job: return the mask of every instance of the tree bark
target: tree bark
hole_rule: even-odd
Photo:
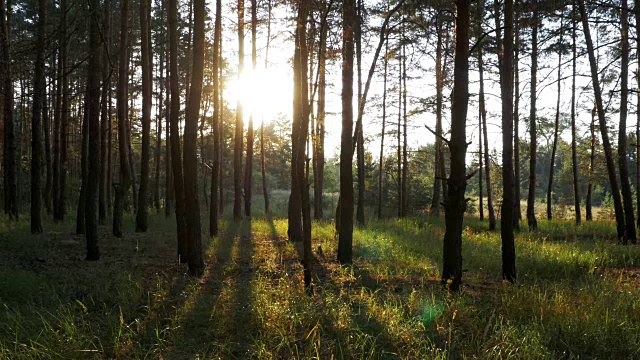
[[[118,139],[119,161],[119,183],[115,187],[116,194],[115,195],[113,221],[112,231],[114,236],[119,237],[123,237],[123,215],[125,198],[129,190],[130,184],[130,172],[127,141],[128,133],[127,129],[128,125],[128,93],[127,89],[129,61],[128,30],[128,8],[129,4],[128,0],[121,0],[120,5],[120,33],[117,96]]]
[[[3,143],[4,193],[4,212],[12,219],[17,220],[18,216],[17,193],[15,128],[13,112],[13,99],[14,93],[11,69],[10,45],[11,17],[11,0],[7,1],[6,15],[4,0],[0,0],[0,43],[0,49],[2,52],[2,63],[3,80],[2,87],[4,90],[3,102],[4,100],[3,113],[4,128]]]
[[[388,41],[385,41],[384,69],[383,78],[383,88],[382,111],[382,119],[381,140],[379,161],[378,186],[378,219],[382,219],[382,210],[383,178],[384,168],[383,170],[384,162],[384,144],[386,129],[386,115],[387,117],[386,106],[387,81],[388,71]]]
[[[44,204],[47,214],[51,214],[52,210],[52,200],[51,196],[52,184],[52,169],[51,146],[51,141],[50,122],[48,104],[48,96],[47,85],[44,86],[42,100],[42,118],[44,135],[44,139],[46,170],[46,177],[43,195]]]
[[[536,185],[536,161],[537,155],[536,120],[537,122],[536,114],[537,86],[536,88],[537,78],[538,33],[539,21],[538,2],[535,0],[533,2],[532,36],[531,61],[531,80],[530,113],[530,160],[529,183],[527,206],[527,219],[529,230],[534,232],[537,228],[537,223],[535,211]]]
[[[451,153],[450,164],[451,173],[448,183],[448,194],[445,206],[445,223],[446,227],[444,239],[442,283],[451,291],[458,291],[462,280],[462,235],[464,214],[466,207],[465,193],[466,187],[466,154],[467,150],[466,131],[466,123],[469,94],[468,90],[470,7],[470,0],[456,0],[457,15],[456,13],[454,76],[451,128],[451,138],[448,145]]]
[[[234,144],[234,202],[233,215],[235,220],[241,219],[242,215],[241,211],[243,190],[242,185],[243,130],[243,105],[239,99],[236,105],[235,137]],[[244,71],[244,11],[244,0],[238,0],[237,6],[238,18],[238,35],[239,53],[238,76],[240,79]]]
[[[403,90],[402,94],[403,98],[403,143],[402,156],[403,160],[402,183],[402,216],[405,217],[408,215],[408,173],[409,168],[408,163],[408,128],[407,105],[407,80],[406,57],[406,45],[403,40],[402,47],[402,72]],[[402,31],[404,37],[404,24]]]
[[[588,54],[596,104],[596,109],[599,120],[600,128],[611,190],[614,203],[618,238],[625,242],[625,217],[618,185],[614,159],[608,134],[605,113],[603,106],[596,59],[594,55],[594,50],[589,28],[588,18],[583,0],[579,0],[579,5],[585,39]]]
[[[211,198],[209,213],[209,235],[212,237],[217,236],[219,232],[218,225],[219,178],[221,154],[221,137],[219,136],[222,120],[222,112],[219,92],[222,90],[219,74],[219,49],[221,42],[221,27],[222,9],[221,0],[216,0],[216,10],[214,30],[213,57],[212,71],[214,87],[213,92],[213,104],[214,110],[213,117],[214,141],[213,162],[211,180],[211,190],[210,194]]]
[[[514,116],[513,120],[514,124],[514,201],[514,210],[515,214],[514,219],[514,226],[516,231],[520,231],[520,221],[522,220],[521,199],[521,175],[520,158],[519,115],[520,93],[519,61],[520,47],[520,29],[519,10],[514,10],[514,41],[515,39],[514,48]]]
[[[90,0],[89,9],[92,15],[91,19],[89,39],[90,54],[88,70],[88,105],[86,106],[88,131],[87,172],[87,184],[85,198],[86,202],[85,209],[85,228],[87,251],[86,260],[93,261],[100,259],[98,243],[98,207],[99,187],[101,171],[100,162],[100,97],[101,91],[100,87],[101,59],[102,55],[101,50],[99,15],[100,11],[100,0]]]
[[[191,275],[200,276],[204,270],[204,263],[202,253],[202,243],[200,209],[198,195],[197,152],[197,138],[199,114],[203,84],[205,39],[205,0],[194,0],[194,39],[192,75],[188,101],[186,110],[184,140],[184,178],[185,200],[185,210],[188,246],[188,267]]]
[[[41,168],[42,147],[41,134],[42,96],[44,92],[44,58],[46,15],[46,0],[38,0],[38,20],[37,27],[35,67],[33,84],[33,102],[31,134],[31,204],[30,211],[31,233],[42,233],[42,201]]]
[[[636,146],[636,187],[637,217],[636,226],[640,228],[640,191],[637,189],[640,189],[640,146]],[[636,37],[637,47],[640,48],[640,1],[636,1],[634,5],[634,11],[636,27]],[[637,118],[636,119],[636,141],[640,141],[640,111],[636,111]],[[640,110],[640,91],[636,91],[637,99],[637,106]],[[640,90],[640,76],[638,76],[637,79],[638,90]],[[638,74],[640,74],[640,62],[638,62]]]
[[[261,151],[261,165],[262,187],[265,206],[265,215],[270,215],[270,207],[269,194],[267,180],[265,157],[264,134],[264,119],[261,125],[260,141]],[[265,55],[265,71],[268,67],[268,57],[271,38],[271,28],[272,6],[271,0],[268,0],[267,40]],[[314,164],[317,164],[316,154],[314,154]],[[319,203],[317,196],[315,199],[315,204]],[[314,171],[316,177],[321,176]],[[320,99],[319,97],[318,110],[320,107]],[[323,92],[319,93],[323,95]],[[317,212],[313,214],[317,214]]]
[[[250,115],[247,133],[247,142],[246,159],[244,185],[245,214],[247,217],[251,217],[252,196],[253,180],[254,131],[253,124],[253,110]],[[256,36],[257,30],[257,4],[256,0],[251,0],[251,25],[252,47],[252,68],[255,73],[257,62]]]
[[[54,218],[58,220],[63,220],[66,213],[66,180],[68,169],[68,139],[69,105],[69,82],[67,72],[67,49],[68,45],[67,40],[67,4],[66,0],[61,0],[60,5],[62,12],[62,19],[60,39],[61,46],[60,53],[60,66],[62,74],[61,76],[62,84],[61,94],[60,127],[60,166],[59,190],[58,199],[58,205],[54,211]]]
[[[573,182],[574,194],[575,220],[578,225],[581,223],[581,209],[578,176],[578,169],[576,131],[576,57],[576,16],[577,18],[575,0],[573,0],[572,3],[572,85],[571,108],[571,130],[572,163]],[[638,113],[640,117],[640,112],[638,112]]]
[[[174,184],[174,194],[176,205],[176,211],[178,255],[181,263],[186,263],[189,255],[187,225],[185,215],[185,188],[183,176],[182,157],[179,123],[180,99],[177,38],[178,34],[177,21],[177,0],[169,0],[168,19],[169,32],[170,62],[170,87],[171,97],[170,120],[170,140],[173,182]]]
[[[150,131],[152,99],[153,95],[152,87],[153,83],[151,42],[149,25],[151,16],[151,5],[150,0],[140,0],[141,57],[142,69],[142,128],[141,171],[140,184],[137,201],[138,203],[136,217],[136,232],[146,232],[148,225],[148,189],[150,154]]]
[[[493,197],[491,173],[491,164],[489,154],[487,123],[487,113],[485,104],[484,81],[484,73],[483,50],[481,46],[478,50],[479,87],[480,85],[479,94],[479,104],[482,126],[482,134],[481,143],[484,139],[484,161],[486,169],[485,173],[486,179],[487,205],[489,220],[489,230],[494,230],[496,226],[496,219],[493,201]]]
[[[364,202],[365,188],[365,168],[364,149],[363,120],[361,115],[358,114],[356,128],[356,148],[357,170],[357,180],[358,192],[356,218],[358,226],[365,226]],[[357,65],[357,76],[358,92],[357,96],[358,112],[365,111],[361,106],[363,100],[362,85],[362,52],[361,48],[362,36],[362,0],[357,0],[356,17],[356,26],[354,30]]]
[[[590,135],[591,135],[590,154],[589,175],[587,193],[585,206],[586,208],[586,221],[593,221],[592,208],[592,198],[593,180],[593,176],[595,161],[595,124],[596,110],[595,105],[591,112]]]
[[[342,64],[342,124],[340,166],[340,187],[338,243],[338,261],[343,264],[352,263],[353,221],[353,189],[352,156],[353,140],[351,135],[353,128],[353,71],[354,49],[354,30],[356,26],[356,5],[355,0],[343,0]]]
[[[516,259],[513,223],[514,223],[513,204],[514,199],[513,178],[513,99],[512,87],[513,83],[512,79],[513,67],[512,59],[513,55],[513,0],[505,0],[504,10],[505,22],[504,30],[503,53],[500,80],[501,84],[503,149],[502,159],[503,163],[503,201],[501,211],[502,266],[503,279],[513,283],[516,279],[516,268],[515,263]]]
[[[76,215],[76,234],[86,234],[86,214],[85,216],[87,202],[86,197],[87,192],[88,160],[89,124],[89,104],[91,100],[89,97],[90,88],[88,83],[87,85],[84,100],[82,106],[83,106],[81,130],[82,133],[81,138],[80,152],[81,184]]]
[[[625,229],[626,229],[624,241],[636,244],[636,233],[632,194],[629,178],[629,173],[627,155],[627,131],[626,127],[628,112],[628,79],[629,57],[629,46],[628,33],[629,28],[628,19],[629,15],[627,10],[628,6],[627,0],[622,0],[621,21],[621,46],[622,50],[621,69],[620,119],[619,123],[618,142],[618,162],[620,174],[621,188],[625,218]]]
[[[432,216],[440,216],[441,202],[442,180],[444,176],[441,172],[441,159],[443,155],[442,150],[442,118],[443,94],[444,81],[443,77],[442,58],[443,47],[442,32],[442,24],[439,15],[436,24],[436,28],[437,36],[435,73],[436,79],[436,130],[435,145],[434,168],[434,187],[430,212]]]
[[[101,173],[99,187],[98,202],[98,215],[100,224],[104,224],[107,216],[107,205],[108,199],[107,195],[109,178],[108,173],[109,162],[107,157],[108,153],[109,124],[111,120],[109,115],[109,108],[110,102],[109,93],[111,76],[110,71],[109,61],[105,61],[102,65],[102,76],[104,83],[102,87],[101,98],[102,98],[100,128],[100,157]],[[104,47],[105,53],[110,59],[110,30],[111,0],[105,0],[102,29],[104,38]]]
[[[557,81],[557,97],[553,139],[552,151],[550,165],[549,178],[547,192],[547,219],[551,221],[553,217],[552,210],[552,195],[553,191],[554,169],[559,134],[560,109],[561,89],[562,81],[561,83],[562,55],[562,43],[563,19],[561,19],[560,26],[560,36],[558,44],[558,58]]]

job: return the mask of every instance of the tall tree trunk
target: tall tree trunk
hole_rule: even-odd
[[[442,35],[442,24],[439,15],[436,21],[436,30],[437,34],[435,74],[436,78],[436,132],[435,145],[434,168],[434,187],[430,212],[432,216],[440,216],[441,203],[442,179],[445,175],[441,173],[441,166],[440,166],[442,154],[442,120],[443,90],[444,84],[442,62],[443,42]]]
[[[205,40],[205,0],[194,0],[194,42],[192,75],[187,108],[186,107],[184,142],[184,177],[185,199],[185,211],[188,240],[188,266],[190,274],[200,276],[204,270],[204,263],[202,253],[202,243],[200,209],[198,195],[197,156],[197,140],[198,122],[203,84]]]
[[[516,279],[516,268],[515,263],[516,259],[513,223],[514,223],[513,204],[514,199],[513,178],[513,94],[512,89],[513,83],[512,79],[513,67],[513,0],[505,0],[504,10],[505,22],[504,31],[503,54],[500,79],[501,84],[503,147],[503,201],[501,211],[502,266],[503,279],[513,283]]]
[[[267,180],[265,157],[264,134],[264,118],[261,125],[260,141],[261,151],[261,165],[262,187],[265,206],[265,214],[270,215],[270,207],[269,194]],[[272,6],[271,0],[268,0],[267,38],[267,41],[265,55],[265,72],[268,67],[268,58],[271,39],[271,28]],[[317,164],[316,154],[314,154],[314,164]],[[315,200],[316,206],[318,202],[318,199],[316,196]],[[314,171],[316,177],[321,176]],[[318,108],[320,108],[320,99],[319,97]],[[315,213],[317,217],[317,212],[315,212]]]
[[[222,121],[222,106],[219,93],[222,89],[220,82],[219,71],[219,49],[221,42],[221,25],[222,9],[221,0],[216,0],[216,10],[214,30],[213,57],[212,71],[214,87],[213,92],[213,103],[214,110],[213,117],[214,141],[213,162],[211,180],[211,190],[210,194],[211,198],[209,213],[209,235],[212,237],[218,235],[218,204],[219,198],[218,193],[221,151],[221,138],[219,135],[219,131]]]
[[[66,213],[66,179],[68,171],[68,134],[69,112],[69,84],[67,70],[67,49],[68,45],[67,40],[67,0],[61,0],[60,5],[62,16],[62,21],[60,35],[60,41],[61,45],[60,54],[60,62],[62,86],[61,92],[60,129],[60,166],[59,190],[58,199],[58,205],[54,212],[54,218],[58,220],[63,220]]]
[[[163,111],[164,79],[163,75],[164,63],[164,51],[159,51],[159,64],[158,68],[159,76],[159,86],[160,90],[157,100],[158,111],[156,119],[156,138],[155,161],[155,173],[154,196],[154,204],[158,213],[161,207],[160,200],[160,183],[162,143],[162,127]],[[160,30],[162,42],[165,40],[164,31],[164,26]],[[161,11],[161,19],[164,18],[164,7]]]
[[[171,105],[170,71],[169,47],[167,41],[164,50],[167,59],[165,65],[165,78],[166,98],[164,99],[165,103],[165,183],[165,216],[170,217],[172,205],[174,201],[174,185],[172,169],[172,154],[170,137]]]
[[[86,217],[85,215],[87,200],[86,201],[87,187],[88,165],[87,163],[89,135],[89,111],[88,107],[90,102],[89,93],[90,90],[87,83],[86,92],[84,97],[83,106],[81,130],[82,134],[81,139],[80,151],[81,183],[76,215],[76,234],[86,234]]]
[[[621,69],[620,119],[618,137],[618,161],[625,218],[625,226],[626,230],[625,243],[629,240],[632,244],[636,244],[636,232],[632,193],[629,179],[629,175],[627,155],[627,129],[626,129],[628,110],[628,80],[629,58],[629,47],[628,32],[629,28],[628,19],[629,15],[627,10],[628,6],[627,0],[622,0],[621,21],[621,46],[622,50]]]
[[[451,138],[448,145],[451,153],[450,164],[451,174],[449,179],[447,200],[445,204],[445,221],[446,229],[444,238],[442,283],[452,291],[457,291],[462,281],[462,235],[464,214],[466,207],[465,193],[466,187],[466,154],[467,150],[466,131],[466,123],[469,94],[468,90],[470,7],[470,0],[457,0],[456,28],[453,97],[452,107]]]
[[[637,217],[636,226],[640,228],[640,146],[636,146],[636,185]],[[634,7],[634,11],[636,27],[636,36],[637,48],[640,48],[640,1],[635,1]],[[640,111],[636,111],[637,118],[636,119],[636,139],[637,145],[640,144]],[[640,109],[640,76],[637,76],[637,83],[639,91],[636,92],[637,98],[637,108]],[[640,74],[640,62],[638,62],[638,74]],[[575,50],[575,44],[574,46],[574,52]]]
[[[88,149],[87,154],[88,165],[87,184],[85,197],[86,201],[85,209],[86,225],[86,241],[87,249],[86,260],[94,261],[100,258],[98,243],[98,197],[101,170],[100,163],[100,97],[101,91],[100,87],[101,59],[102,55],[101,51],[99,15],[101,13],[99,0],[90,0],[89,9],[92,14],[91,20],[89,40],[90,54],[88,70],[88,103],[86,107],[88,124]]]
[[[486,177],[487,205],[489,220],[489,230],[494,230],[496,226],[496,219],[493,201],[493,193],[491,175],[491,166],[489,154],[487,123],[487,113],[485,104],[484,83],[484,67],[482,46],[478,50],[479,87],[480,85],[479,94],[479,104],[482,126],[481,142],[484,142],[484,161],[486,169],[485,174]]]
[[[101,98],[102,96],[100,130],[100,158],[101,172],[98,197],[99,201],[98,208],[99,224],[104,224],[106,220],[108,197],[107,199],[108,181],[108,171],[109,161],[107,160],[108,152],[109,123],[111,120],[109,116],[109,108],[110,70],[109,61],[104,61],[101,71],[104,83],[102,87]],[[110,30],[111,0],[105,0],[102,30],[104,38],[104,46],[105,54],[110,57],[109,47],[110,45]]]
[[[364,147],[364,138],[363,131],[362,116],[358,113],[356,129],[357,177],[358,192],[356,218],[358,226],[365,226],[364,202],[365,188],[365,170]],[[358,92],[357,96],[358,112],[365,111],[361,106],[363,100],[362,87],[362,36],[362,25],[363,21],[362,14],[362,0],[357,0],[356,19],[356,26],[354,30],[357,65],[357,76]]]
[[[553,217],[552,212],[552,195],[553,191],[554,169],[559,133],[560,109],[561,89],[562,81],[561,83],[562,70],[561,72],[562,64],[562,40],[563,22],[561,18],[560,27],[560,36],[558,44],[558,58],[557,81],[557,97],[553,139],[552,152],[551,156],[548,186],[547,193],[547,219],[551,221]]]
[[[185,188],[183,176],[182,157],[179,123],[180,99],[178,64],[178,57],[177,38],[178,34],[177,21],[177,0],[169,0],[168,19],[169,32],[170,62],[170,88],[171,96],[170,119],[170,143],[171,151],[172,171],[174,187],[174,195],[176,204],[177,240],[178,255],[181,263],[186,263],[189,255],[187,225],[186,219]]]
[[[48,105],[48,94],[47,87],[46,84],[43,90],[42,105],[42,118],[44,135],[44,139],[46,170],[46,177],[43,195],[44,204],[47,214],[51,214],[52,210],[52,200],[51,196],[52,184],[52,170],[51,147],[51,142],[50,121]]]
[[[123,233],[123,216],[125,197],[129,191],[130,183],[130,172],[127,141],[128,133],[127,129],[128,125],[128,93],[127,88],[129,63],[128,30],[128,8],[129,4],[128,0],[121,0],[120,5],[120,33],[117,96],[118,139],[119,161],[119,184],[117,184],[114,205],[113,224],[112,231],[114,236],[118,237],[122,237]]]
[[[356,0],[343,0],[342,66],[342,127],[340,161],[340,188],[338,241],[338,261],[343,264],[352,262],[353,222],[353,177],[352,168],[353,156],[352,152],[353,144],[352,134],[353,126],[353,75],[354,41],[354,30],[356,26]]]
[[[152,99],[153,95],[152,88],[153,83],[151,42],[149,25],[151,16],[151,4],[150,0],[140,0],[140,14],[141,42],[142,82],[142,138],[141,171],[140,185],[137,199],[138,203],[136,217],[136,232],[146,232],[148,225],[148,189],[150,153],[150,133],[151,113]]]
[[[60,78],[62,74],[62,69],[59,55],[61,50],[59,50],[55,55],[57,56],[56,65],[56,73],[55,77],[56,79],[54,87],[55,96],[53,101],[54,105],[53,151],[52,196],[53,205],[52,209],[54,221],[58,222],[57,213],[59,205],[60,173],[60,130],[62,99],[61,93],[62,87],[62,82]],[[0,18],[4,15],[0,14]]]
[[[402,74],[401,67],[402,61],[399,55],[398,60],[398,105],[397,128],[397,181],[398,213],[398,218],[403,218],[402,209],[402,198],[403,200],[401,177],[402,179],[402,169],[401,146],[401,139],[402,133],[401,129],[402,109]]]
[[[591,112],[590,135],[591,135],[590,152],[589,174],[586,201],[585,205],[586,209],[586,221],[593,221],[592,208],[592,198],[593,180],[593,176],[595,161],[595,124],[596,110],[595,105]]]
[[[408,181],[408,169],[409,171],[408,162],[408,128],[407,105],[407,80],[406,57],[406,45],[403,40],[402,47],[402,70],[403,90],[402,94],[403,98],[403,152],[402,156],[403,158],[402,185],[402,213],[403,217],[407,217],[408,207],[408,191],[407,187]],[[404,25],[402,31],[404,37]]]
[[[514,116],[513,120],[514,124],[514,188],[514,210],[515,214],[514,221],[515,230],[520,231],[520,220],[522,220],[521,199],[521,177],[520,156],[519,117],[520,91],[519,63],[520,45],[520,31],[519,10],[514,10],[514,34],[515,41],[514,52]]]
[[[531,72],[530,121],[529,125],[530,135],[530,160],[529,183],[527,206],[527,220],[529,229],[534,232],[537,228],[537,223],[535,211],[536,187],[536,167],[537,151],[536,124],[537,120],[536,115],[537,85],[537,55],[539,18],[538,5],[537,0],[534,0],[532,5],[533,7],[532,32],[531,65]]]
[[[478,137],[479,141],[478,152],[478,184],[479,192],[478,190],[479,198],[478,204],[479,214],[479,220],[484,220],[483,186],[483,149],[482,132],[483,128],[482,123],[482,115],[484,109],[479,106],[478,121]],[[476,13],[476,36],[479,42],[482,35],[482,23],[484,16],[484,0],[478,2]],[[482,81],[480,84],[479,98],[482,103],[482,107],[484,107],[484,96],[480,97],[481,93],[483,95],[484,85]],[[478,58],[478,62],[479,70],[482,63],[481,53],[483,44],[479,43],[478,50],[479,53]]]
[[[242,202],[242,174],[243,140],[243,104],[238,100],[236,107],[235,138],[234,143],[234,204],[233,213],[234,219],[239,220],[242,216],[241,210]],[[238,0],[237,10],[238,14],[238,34],[239,52],[238,77],[240,78],[244,71],[244,0]]]
[[[619,190],[615,168],[615,164],[608,133],[599,80],[596,60],[594,54],[594,50],[589,28],[588,18],[583,0],[579,0],[579,5],[583,28],[589,59],[592,80],[596,102],[596,109],[598,117],[607,167],[612,195],[614,202],[615,216],[616,214],[617,235],[619,239],[625,239],[625,217]]]
[[[573,182],[574,194],[575,220],[578,226],[581,222],[580,196],[578,182],[578,166],[577,153],[576,130],[576,82],[575,84],[576,76],[576,58],[577,60],[576,51],[576,20],[577,16],[576,11],[576,4],[574,0],[572,2],[572,84],[571,107],[571,130],[572,163]]]
[[[11,219],[18,219],[17,191],[15,129],[13,113],[13,99],[14,93],[11,69],[10,44],[11,18],[11,0],[7,0],[7,9],[5,15],[5,7],[4,0],[0,0],[0,43],[0,49],[2,52],[2,63],[3,80],[2,87],[4,91],[3,117],[4,125],[3,150],[4,188],[4,211]]]
[[[30,211],[31,219],[31,233],[42,233],[42,201],[41,168],[42,147],[41,134],[42,96],[45,87],[44,78],[44,58],[46,15],[46,0],[38,0],[38,23],[37,28],[35,69],[34,73],[33,88],[33,102],[31,134],[31,207]]]
[[[382,210],[383,178],[384,168],[383,170],[384,162],[384,144],[386,128],[386,118],[387,114],[386,103],[387,83],[388,69],[388,41],[385,41],[384,69],[383,78],[383,88],[382,111],[382,119],[381,140],[379,162],[378,187],[378,219],[382,219]]]
[[[245,214],[247,217],[251,217],[252,194],[253,182],[253,162],[254,146],[253,111],[251,111],[249,121],[247,132],[247,142],[246,159],[244,185]],[[251,0],[251,19],[252,53],[252,68],[255,73],[257,62],[256,34],[257,32],[257,4],[256,0]]]

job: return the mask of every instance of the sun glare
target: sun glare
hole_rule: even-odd
[[[240,102],[244,109],[244,122],[248,123],[250,115],[253,113],[254,123],[259,124],[262,120],[266,123],[270,122],[281,113],[287,114],[291,111],[292,103],[292,79],[288,74],[269,69],[269,70],[246,71],[240,78],[235,78],[230,82],[225,95],[228,99],[231,106]]]

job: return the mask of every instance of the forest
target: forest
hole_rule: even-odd
[[[0,0],[0,202],[0,359],[362,359],[640,359],[640,120],[640,0],[367,0]]]

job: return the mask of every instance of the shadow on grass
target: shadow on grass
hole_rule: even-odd
[[[214,240],[206,261],[207,265],[204,276],[194,283],[189,295],[184,300],[182,316],[178,313],[178,323],[173,326],[178,329],[171,337],[168,348],[170,357],[187,358],[217,354],[239,358],[251,347],[250,338],[252,305],[251,282],[253,278],[253,270],[251,262],[253,255],[253,246],[251,232],[251,219],[240,221],[229,221],[219,237]]]

